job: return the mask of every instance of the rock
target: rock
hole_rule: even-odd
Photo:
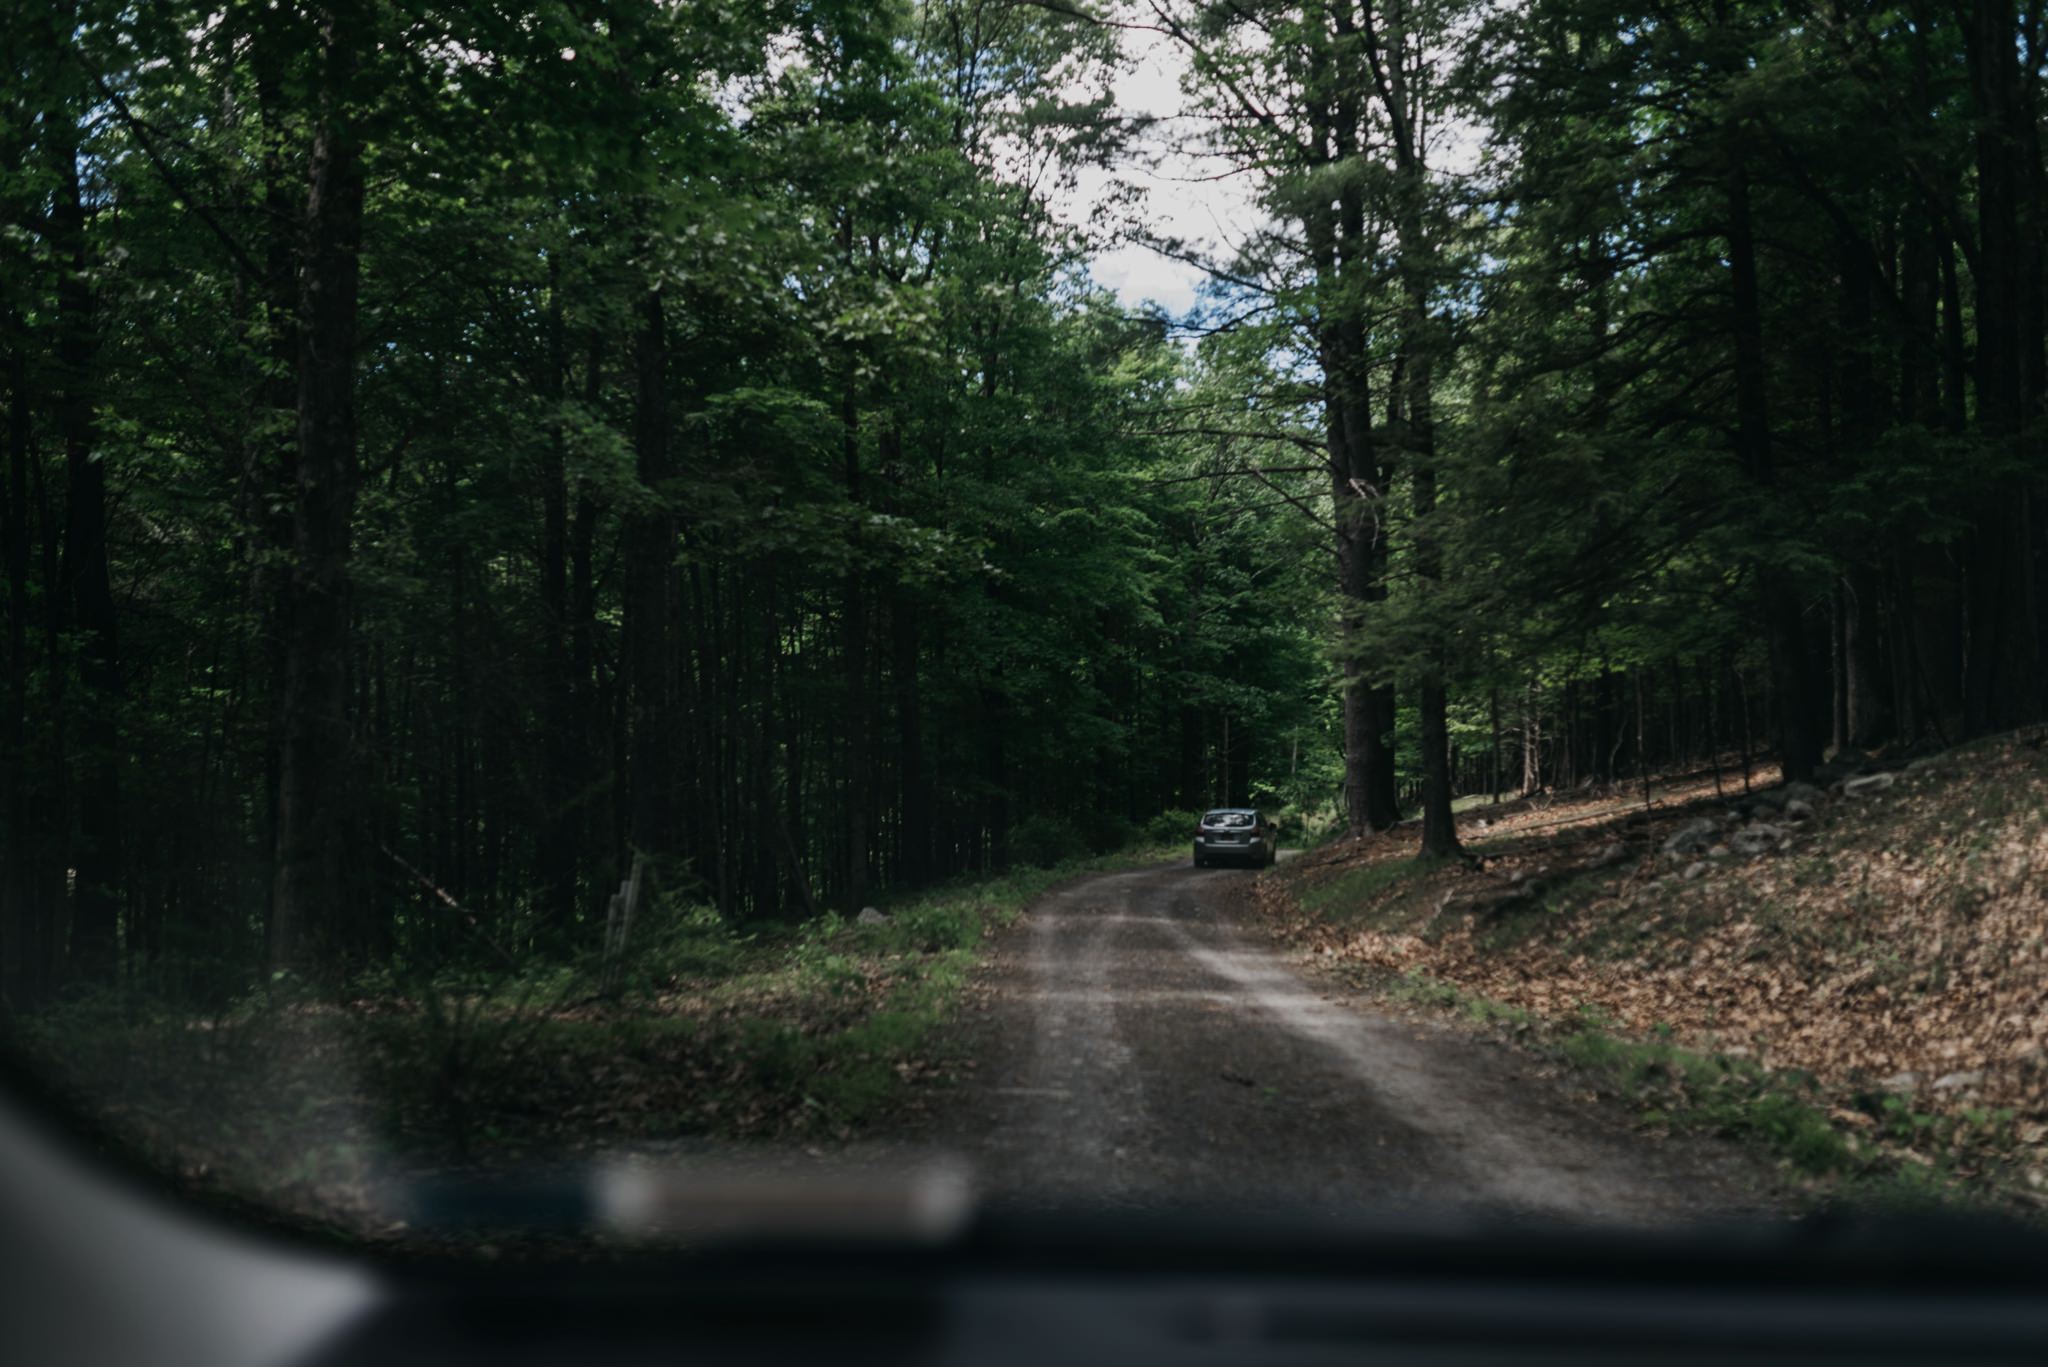
[[[1816,812],[1811,803],[1801,799],[1794,799],[1786,802],[1783,813],[1784,819],[1791,822],[1805,822],[1815,818]]]
[[[1941,753],[1920,756],[1908,763],[1905,767],[1907,773],[1923,773],[1941,768],[1944,757]]]
[[[1785,785],[1778,794],[1782,801],[1802,800],[1810,804],[1823,800],[1825,796],[1823,790],[1810,783],[1796,781]]]
[[[1625,861],[1629,855],[1625,845],[1618,841],[1608,843],[1595,855],[1591,866],[1596,868],[1609,867]]]
[[[1886,1090],[1895,1093],[1910,1093],[1918,1089],[1920,1078],[1918,1074],[1909,1071],[1899,1073],[1883,1079],[1879,1085]]]
[[[1705,848],[1717,834],[1717,826],[1710,818],[1695,818],[1682,824],[1665,841],[1662,848],[1665,853],[1677,855],[1697,852]]]
[[[1932,1089],[1936,1091],[1953,1091],[1976,1086],[1983,1082],[1985,1075],[1980,1069],[1971,1071],[1959,1071],[1944,1075],[1933,1082]]]
[[[1895,784],[1897,775],[1888,771],[1852,778],[1844,784],[1844,795],[1852,799],[1858,799],[1886,791]]]
[[[1759,855],[1775,847],[1783,838],[1784,832],[1775,827],[1759,823],[1735,834],[1731,842],[1737,851],[1747,856]]]
[[[1752,815],[1759,815],[1766,812],[1775,812],[1788,800],[1783,792],[1762,791],[1752,795],[1749,801],[1748,809]]]
[[[1724,843],[1717,843],[1708,849],[1707,854],[1708,858],[1726,858],[1731,852],[1730,846]]]
[[[870,906],[862,909],[856,919],[857,924],[867,926],[883,926],[891,924],[892,918],[875,907]]]
[[[1690,881],[1695,880],[1705,875],[1708,871],[1708,865],[1702,861],[1695,861],[1687,866],[1681,875],[1684,880]]]
[[[1815,777],[1820,784],[1831,786],[1837,782],[1866,772],[1870,766],[1870,757],[1863,751],[1850,747],[1846,747],[1825,763],[1817,767]]]

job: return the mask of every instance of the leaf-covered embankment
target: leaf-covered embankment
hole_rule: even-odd
[[[1324,964],[1417,994],[1463,1003],[1527,1036],[1581,1032],[1569,1052],[1609,1067],[1663,1119],[1704,1115],[1722,1128],[1760,1130],[1812,1173],[1937,1175],[2032,1204],[2048,1180],[2048,755],[2042,732],[2027,730],[1894,767],[1846,762],[1828,786],[1743,789],[1699,775],[1657,790],[1657,806],[1645,810],[1640,794],[1613,792],[1467,813],[1462,823],[1475,863],[1418,861],[1412,828],[1320,850],[1261,882],[1259,905],[1282,936]],[[1811,1114],[1758,1118],[1757,1105],[1784,1109],[1790,1099]]]

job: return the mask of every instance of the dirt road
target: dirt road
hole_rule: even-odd
[[[1474,1207],[1540,1216],[1646,1224],[1767,1211],[1770,1178],[1753,1157],[1726,1144],[1652,1139],[1633,1132],[1624,1116],[1569,1091],[1519,1051],[1385,1013],[1332,985],[1314,983],[1232,918],[1251,873],[1161,866],[1086,879],[1042,900],[1003,941],[958,1041],[979,1060],[969,1080],[940,1100],[931,1139],[968,1157],[982,1191],[1011,1200],[1148,1206],[1278,1199],[1298,1208]]]

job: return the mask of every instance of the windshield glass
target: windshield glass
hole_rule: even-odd
[[[1,243],[0,997],[12,1056],[180,1189],[384,1243],[545,1226],[565,1183],[612,1229],[921,1220],[990,1203],[1496,1212],[1618,1225],[1757,1218],[1896,1195],[2032,1212],[2048,1165],[2043,515],[2043,72],[2032,46],[1983,42],[1945,6],[1912,20],[1854,5],[1825,32],[1761,6],[998,3],[230,6],[166,0],[10,28]]]

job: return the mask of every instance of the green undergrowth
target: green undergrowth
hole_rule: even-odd
[[[1153,846],[876,900],[890,919],[874,926],[830,912],[800,925],[731,925],[706,908],[656,903],[641,916],[619,981],[605,985],[596,958],[530,963],[512,971],[387,969],[319,994],[280,981],[206,1013],[133,992],[97,992],[11,1024],[14,1050],[131,1151],[200,1193],[256,1202],[343,1226],[359,1216],[375,1173],[417,1164],[485,1167],[542,1160],[617,1143],[846,1139],[893,1112],[923,1079],[942,1078],[964,1061],[946,1032],[991,932],[1011,922],[1034,899],[1070,877],[1165,856]]]
[[[1396,931],[1411,929],[1434,910],[1428,887],[1429,877],[1449,861],[1417,857],[1387,860],[1354,866],[1298,887],[1300,909],[1322,919],[1359,928]]]

